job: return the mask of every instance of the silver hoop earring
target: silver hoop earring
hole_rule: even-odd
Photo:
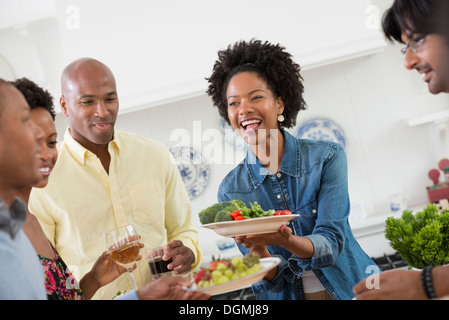
[[[277,119],[279,123],[280,121],[280,123],[284,122],[285,118],[282,114],[280,114]]]

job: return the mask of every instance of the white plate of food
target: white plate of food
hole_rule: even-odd
[[[219,222],[207,224],[202,225],[201,227],[206,228],[213,230],[218,234],[225,237],[247,236],[252,235],[271,233],[277,232],[283,224],[287,224],[291,220],[299,217],[299,214],[293,214],[289,215],[281,215],[248,219],[236,221],[231,221]]]
[[[268,258],[260,258],[259,262],[261,269],[258,271],[241,278],[220,284],[210,286],[203,288],[198,288],[195,283],[192,287],[188,288],[190,290],[201,291],[207,294],[212,295],[216,295],[225,293],[241,289],[259,281],[262,280],[269,271],[280,264],[281,260],[277,257],[272,257]]]

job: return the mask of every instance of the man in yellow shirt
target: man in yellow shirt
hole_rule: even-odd
[[[81,277],[90,270],[97,257],[106,249],[103,237],[104,231],[133,223],[147,249],[167,244],[169,248],[168,256],[174,259],[169,266],[178,274],[186,272],[201,259],[196,230],[193,224],[190,202],[177,167],[167,149],[161,144],[134,134],[119,131],[114,129],[119,103],[114,75],[107,66],[94,59],[83,58],[73,62],[64,69],[61,80],[62,95],[60,102],[63,113],[68,119],[69,127],[65,133],[63,142],[58,145],[59,157],[46,188],[32,190],[29,203],[30,211],[37,216],[47,236],[77,278]],[[124,274],[112,283],[100,289],[94,297],[98,299],[111,299],[117,291],[133,288],[128,274]],[[147,262],[143,258],[134,273],[138,287],[152,279]]]

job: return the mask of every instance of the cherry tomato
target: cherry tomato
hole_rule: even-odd
[[[280,210],[276,211],[273,215],[275,216],[284,215],[290,215],[292,214],[291,211],[287,210]]]
[[[237,210],[232,212],[231,212],[228,214],[232,217],[240,216],[241,214],[241,210]]]

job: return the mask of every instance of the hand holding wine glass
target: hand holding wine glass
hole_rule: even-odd
[[[135,229],[132,224],[126,226],[115,229],[105,232],[104,236],[107,249],[112,252],[112,259],[118,264],[126,268],[130,275],[133,285],[134,289],[137,290],[137,287],[133,273],[133,264],[135,263],[139,256],[140,247],[139,242],[139,238]]]

